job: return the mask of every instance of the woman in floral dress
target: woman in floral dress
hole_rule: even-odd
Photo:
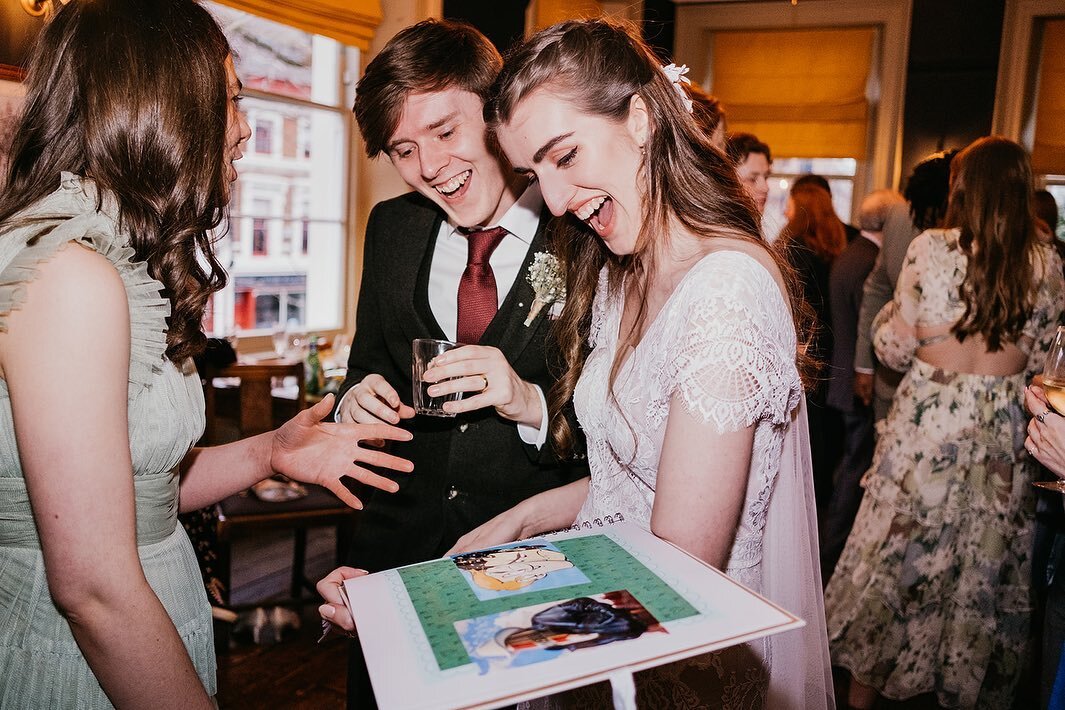
[[[1027,655],[1031,534],[1033,526],[1032,461],[1025,453],[1024,387],[1031,374],[1040,369],[1062,311],[1061,263],[1053,249],[1037,241],[1032,213],[1032,174],[1028,156],[1017,143],[990,136],[974,142],[953,162],[947,228],[926,231],[911,243],[894,297],[874,322],[876,353],[887,366],[906,372],[886,420],[881,423],[873,464],[862,481],[867,492],[840,562],[826,590],[826,609],[833,662],[851,672],[850,706],[870,708],[878,695],[898,700],[933,692],[942,707],[1009,707]]]

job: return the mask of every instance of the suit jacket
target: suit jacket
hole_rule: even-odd
[[[855,396],[853,391],[855,350],[858,339],[858,322],[863,296],[864,284],[876,261],[879,250],[876,244],[864,237],[859,237],[850,243],[834,262],[831,268],[829,286],[831,323],[834,336],[827,401],[830,406],[844,412],[852,412],[855,408]]]
[[[414,462],[413,473],[378,472],[398,482],[401,490],[393,494],[374,491],[360,516],[349,557],[353,565],[374,571],[439,557],[463,534],[528,497],[587,475],[585,461],[559,462],[546,443],[542,451],[521,441],[515,423],[504,420],[490,408],[451,418],[417,416],[400,424],[414,434],[411,442],[393,442],[391,452]],[[376,204],[369,217],[365,241],[362,282],[347,373],[340,396],[370,373],[382,374],[408,406],[412,401],[411,347],[413,338],[447,338],[431,313],[428,296],[430,269],[435,243],[444,214],[434,203],[416,192]],[[555,379],[548,369],[548,358],[557,355],[546,307],[527,328],[524,324],[535,295],[525,276],[536,252],[547,250],[543,216],[519,274],[479,344],[498,347],[520,378],[540,386],[546,394]]]
[[[891,207],[882,232],[882,244],[877,262],[866,280],[859,318],[857,347],[853,367],[872,370],[875,363],[872,347],[872,324],[876,316],[886,303],[893,298],[895,288],[909,245],[919,232],[913,225],[908,203],[901,203]]]

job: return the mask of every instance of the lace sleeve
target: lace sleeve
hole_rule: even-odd
[[[915,328],[918,318],[922,292],[921,280],[927,256],[928,237],[922,234],[910,244],[900,273],[893,300],[884,306],[873,321],[873,345],[879,360],[892,369],[903,372],[910,368],[918,345]]]
[[[667,378],[689,412],[716,427],[719,432],[736,431],[764,418],[782,424],[797,403],[801,388],[795,363],[795,335],[790,311],[776,283],[765,269],[749,256],[727,251],[709,263],[715,268],[706,268],[686,285],[688,296],[687,308],[679,309],[684,318],[674,352],[667,365]]]

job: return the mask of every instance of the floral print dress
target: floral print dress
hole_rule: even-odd
[[[1034,304],[1017,346],[1029,354],[1026,370],[1011,376],[976,375],[936,368],[914,357],[917,348],[935,339],[919,342],[905,325],[928,326],[957,322],[965,309],[958,296],[968,263],[956,230],[929,230],[910,245],[893,302],[887,304],[874,323],[874,345],[881,362],[905,373],[886,419],[880,423],[873,465],[863,478],[864,499],[836,571],[826,590],[825,603],[833,662],[888,698],[901,699],[932,692],[943,707],[1009,708],[1027,659],[1030,613],[1029,588],[1034,507],[1031,483],[1036,464],[1024,452],[1027,418],[1023,408],[1023,390],[1031,375],[1040,370],[1063,310],[1063,289],[1060,258],[1050,247],[1040,247],[1035,260]]]

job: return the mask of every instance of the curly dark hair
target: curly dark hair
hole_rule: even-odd
[[[1015,142],[1000,136],[990,136],[976,140],[957,155],[951,166],[949,207],[945,219],[946,225],[960,229],[959,244],[969,257],[959,296],[966,307],[962,316],[950,330],[960,341],[971,335],[982,335],[990,352],[998,351],[1007,343],[1014,343],[1021,337],[1034,300],[1033,283],[1040,274],[1035,258],[1039,251],[1033,208],[1033,174],[1027,150]]]
[[[951,164],[959,150],[951,149],[928,156],[916,165],[908,180],[903,195],[910,204],[910,211],[914,226],[921,231],[938,226],[945,217],[950,189],[950,178]]]
[[[194,0],[95,0],[65,4],[43,30],[28,62],[26,105],[15,129],[5,183],[0,193],[0,234],[18,226],[16,215],[56,189],[61,171],[73,171],[96,182],[101,206],[105,194],[113,195],[118,202],[119,228],[128,235],[137,260],[146,262],[151,276],[162,283],[171,305],[167,337],[167,358],[178,362],[202,350],[206,342],[201,320],[211,294],[225,286],[226,275],[213,253],[211,231],[221,223],[229,194],[223,165],[228,97],[225,62],[231,48],[213,17]]]

